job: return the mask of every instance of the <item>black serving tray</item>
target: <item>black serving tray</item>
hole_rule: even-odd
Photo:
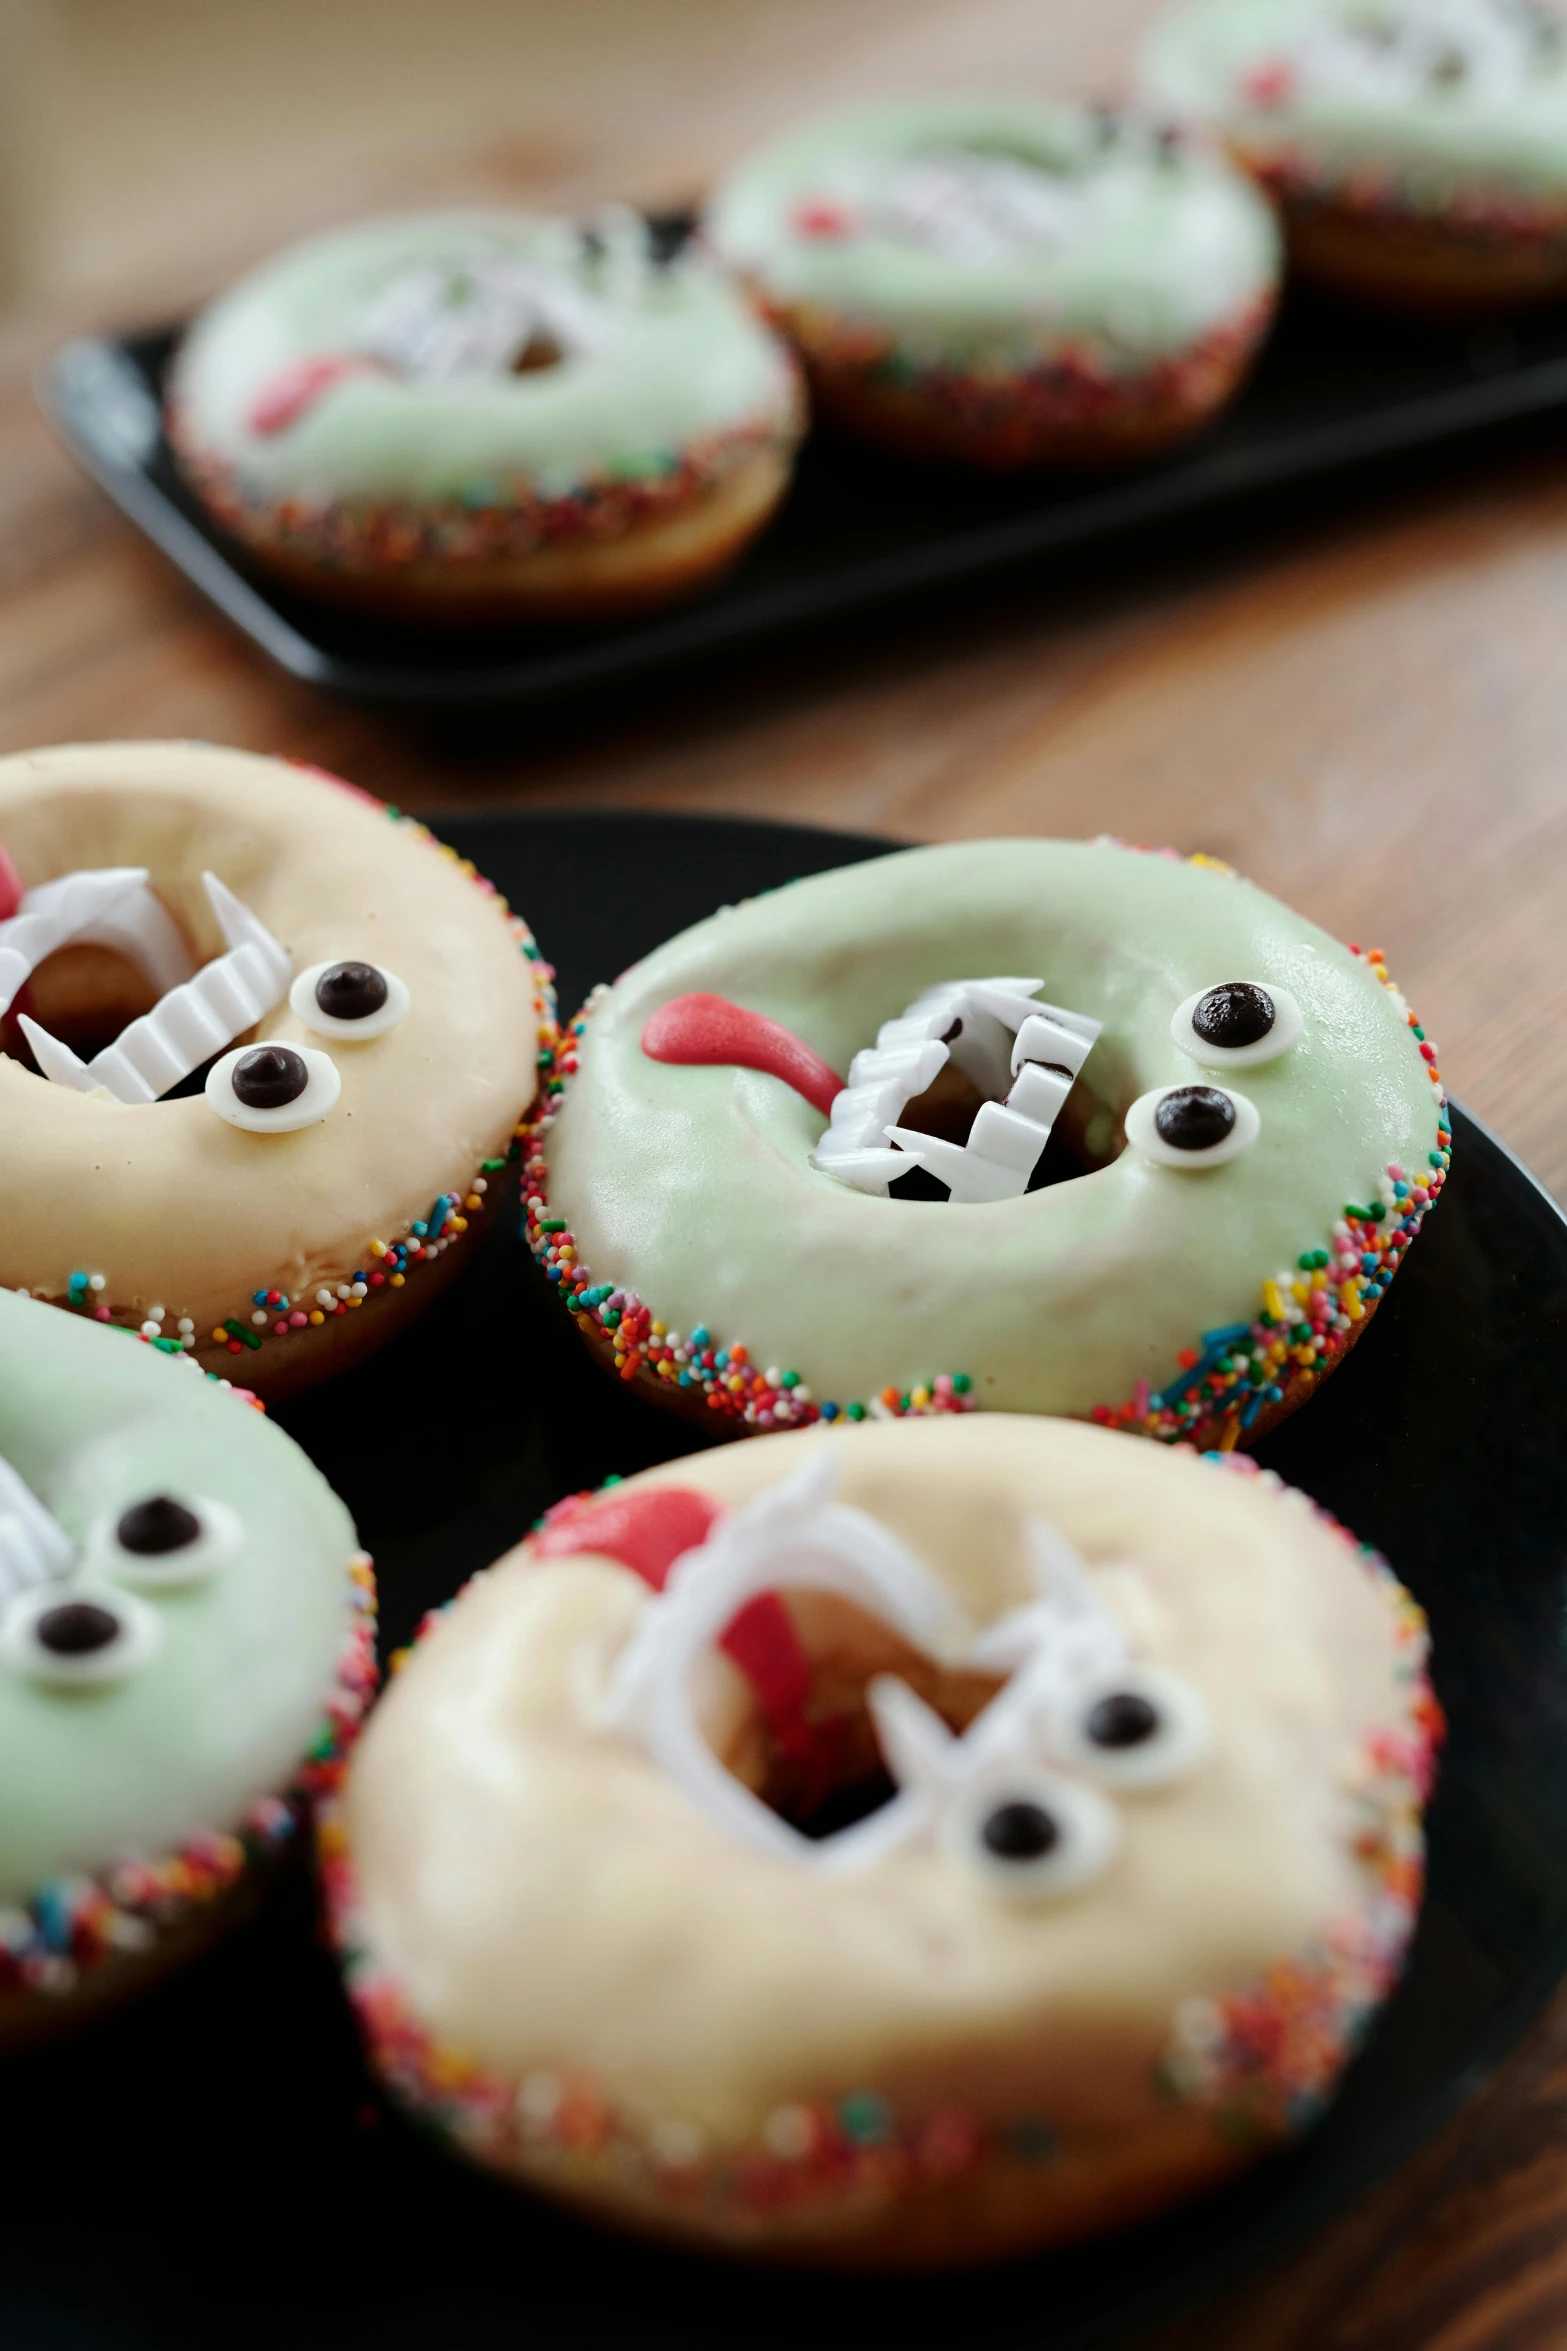
[[[293,676],[374,704],[447,715],[592,696],[675,667],[721,666],[725,656],[805,629],[1088,550],[1153,525],[1183,546],[1200,547],[1211,524],[1330,478],[1352,486],[1452,454],[1457,445],[1537,429],[1567,407],[1567,309],[1546,310],[1501,324],[1455,328],[1396,321],[1292,289],[1254,377],[1218,424],[1175,456],[1130,473],[997,479],[907,462],[819,431],[806,443],[787,502],[736,569],[695,603],[593,631],[424,629],[350,616],[269,582],[185,490],[161,430],[161,389],[179,329],[67,343],[41,376],[40,399],[68,445],[132,521],[265,653]]]
[[[129,2010],[5,2068],[6,2190],[0,2197],[0,2343],[33,2351],[372,2351],[487,2351],[504,2346],[852,2347],[944,2340],[967,2351],[1091,2351],[1129,2337],[1282,2253],[1405,2157],[1469,2095],[1538,2009],[1567,1964],[1567,1222],[1525,1169],[1460,1112],[1452,1178],[1363,1344],[1260,1453],[1386,1553],[1431,1613],[1437,1687],[1452,1727],[1430,1823],[1431,1884],[1408,1974],[1319,2129],[1235,2184],[1116,2237],[958,2278],[862,2279],[746,2268],[617,2239],[467,2168],[384,2105],[365,2072],[301,1871],[251,1927]],[[602,1376],[528,1258],[512,1219],[427,1317],[365,1365],[276,1413],[342,1492],[379,1564],[384,1651],[562,1495],[693,1449],[701,1435]],[[877,853],[885,844],[824,832],[714,820],[542,815],[451,824],[446,835],[539,921],[568,1006],[674,928],[765,886]]]

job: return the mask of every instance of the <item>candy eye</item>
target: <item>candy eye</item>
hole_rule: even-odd
[[[1297,999],[1286,989],[1247,981],[1227,981],[1198,992],[1178,1006],[1170,1022],[1174,1044],[1194,1059],[1210,1068],[1253,1066],[1279,1057],[1297,1042],[1303,1031],[1303,1016]]]
[[[363,961],[354,960],[315,964],[299,974],[291,987],[289,1001],[294,1014],[315,1032],[334,1039],[365,1041],[387,1033],[405,1018],[411,1002],[408,987],[389,969]]]
[[[131,1595],[80,1584],[31,1591],[13,1600],[0,1621],[0,1658],[35,1681],[64,1688],[100,1686],[121,1680],[146,1663],[157,1652],[162,1631],[155,1613]]]
[[[337,1102],[341,1080],[331,1056],[308,1047],[298,1048],[282,1042],[265,1041],[220,1056],[208,1073],[205,1090],[208,1101],[229,1124],[256,1133],[294,1131],[323,1120]]]
[[[945,1841],[999,1893],[1020,1902],[1048,1899],[1072,1892],[1104,1872],[1120,1843],[1120,1824],[1113,1806],[1098,1792],[1049,1773],[1024,1769],[996,1778],[964,1795],[946,1825]]]
[[[1128,1668],[1115,1677],[1076,1695],[1051,1724],[1050,1750],[1064,1764],[1120,1789],[1151,1788],[1182,1777],[1202,1759],[1211,1741],[1211,1725],[1206,1705],[1190,1686],[1173,1675],[1151,1668]]]
[[[89,1539],[88,1554],[91,1567],[122,1582],[149,1587],[184,1585],[209,1578],[228,1564],[241,1548],[243,1527],[229,1506],[209,1499],[159,1493],[132,1503],[99,1523]]]
[[[1154,1089],[1136,1099],[1125,1114],[1126,1140],[1161,1165],[1186,1169],[1208,1168],[1233,1159],[1253,1146],[1260,1131],[1260,1118],[1249,1098],[1232,1090],[1197,1084]]]

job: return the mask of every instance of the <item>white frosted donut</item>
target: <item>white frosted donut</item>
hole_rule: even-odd
[[[0,1291],[0,2048],[67,2024],[136,1989],[226,1925],[258,1889],[257,1868],[289,1845],[308,1796],[333,1779],[373,1678],[373,1581],[346,1511],[288,1436],[193,1369],[31,1301]]]
[[[420,827],[320,771],[192,743],[129,743],[55,748],[0,760],[0,841],[16,874],[0,886],[0,1284],[122,1326],[267,1395],[313,1382],[390,1337],[462,1260],[455,1247],[498,1186],[554,1020],[548,974],[523,923]]]
[[[323,1839],[329,1889],[369,2047],[396,2090],[487,2165],[625,2224],[750,2251],[912,2263],[971,2261],[1120,2222],[1213,2181],[1320,2110],[1369,2015],[1396,1978],[1420,1893],[1421,1810],[1440,1722],[1423,1673],[1424,1619],[1387,1571],[1270,1474],[1067,1423],[1000,1417],[795,1433],[683,1460],[561,1509],[436,1620],[370,1723]]]
[[[771,513],[786,485],[802,418],[789,356],[700,254],[666,255],[639,215],[615,208],[585,221],[508,212],[452,212],[377,221],[316,237],[273,258],[218,299],[192,326],[173,373],[168,429],[186,473],[214,516],[270,567],[322,595],[435,619],[592,617],[685,593],[733,558]]]

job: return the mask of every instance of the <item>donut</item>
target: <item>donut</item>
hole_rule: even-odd
[[[1375,950],[1346,949],[1220,864],[1099,843],[1004,839],[915,849],[804,880],[698,923],[596,994],[563,1034],[523,1168],[528,1237],[545,1274],[601,1363],[643,1395],[735,1436],[818,1420],[988,1409],[1065,1415],[1224,1449],[1254,1440],[1308,1396],[1364,1329],[1445,1181],[1452,1137],[1434,1052]]]
[[[1196,0],[1158,25],[1145,52],[1144,84],[1155,103],[1213,127],[1283,207],[1292,266],[1341,292],[1404,309],[1464,315],[1567,294],[1567,53],[1559,18],[1534,0]]]
[[[554,1031],[550,977],[523,923],[421,826],[316,770],[212,746],[151,742],[62,747],[0,759],[0,834],[15,874],[11,915],[0,905],[0,1284],[139,1333],[147,1344],[275,1397],[344,1368],[395,1334],[463,1263],[459,1241],[506,1192],[518,1123],[536,1092],[539,1053]]]
[[[1421,1811],[1441,1722],[1425,1676],[1423,1615],[1386,1567],[1244,1456],[1210,1461],[1068,1422],[1000,1417],[793,1433],[671,1464],[560,1510],[435,1620],[375,1713],[321,1824],[329,1896],[370,2053],[394,2091],[472,2158],[619,2224],[748,2253],[908,2265],[975,2261],[1121,2223],[1211,2183],[1314,2117],[1400,1966],[1421,1892]]]
[[[616,208],[582,221],[506,212],[451,212],[381,220],[316,237],[272,259],[216,300],[192,325],[173,367],[167,431],[186,478],[212,517],[272,573],[314,594],[388,615],[433,621],[594,620],[690,594],[730,563],[768,519],[786,488],[803,417],[790,357],[698,253],[671,250],[636,214]]]
[[[264,1886],[266,1867],[291,1846],[309,1796],[333,1782],[373,1681],[373,1580],[346,1511],[290,1438],[183,1362],[0,1290],[0,2050],[74,2023],[140,1988],[240,1916]]]
[[[911,455],[987,467],[1122,462],[1149,455],[1198,431],[1234,393],[1272,316],[1278,272],[1278,238],[1267,207],[1221,157],[1180,136],[1107,109],[932,99],[834,114],[796,129],[738,168],[714,194],[704,232],[801,352],[820,412],[847,429]]]

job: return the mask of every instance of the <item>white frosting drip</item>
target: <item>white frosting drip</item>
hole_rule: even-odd
[[[811,1158],[812,1166],[862,1191],[884,1195],[892,1181],[919,1165],[948,1185],[951,1199],[971,1202],[1023,1195],[1065,1099],[1103,1025],[1085,1016],[1035,1000],[1040,980],[1003,977],[942,983],[921,993],[902,1015],[881,1025],[874,1046],[855,1054],[845,1087],[832,1102],[829,1125]],[[931,1084],[950,1058],[986,1096],[962,1145],[897,1125],[898,1115]]]

